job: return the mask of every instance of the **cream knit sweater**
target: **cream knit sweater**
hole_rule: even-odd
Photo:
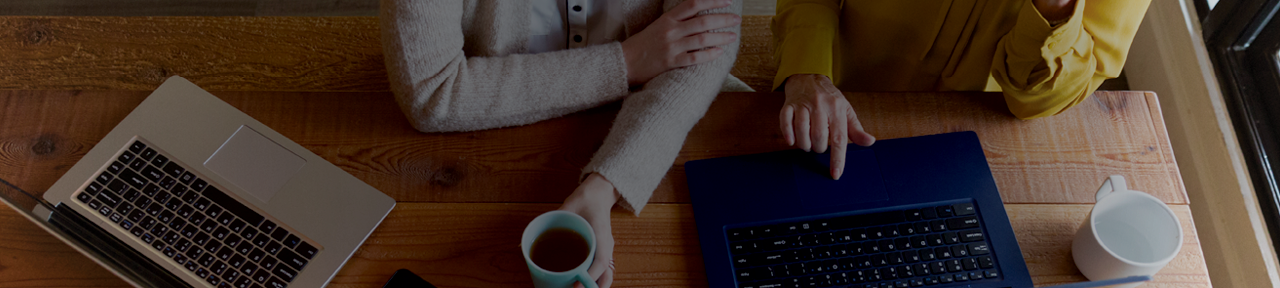
[[[575,49],[536,54],[524,54],[531,4],[522,0],[382,0],[380,17],[385,57],[392,89],[400,106],[415,128],[424,132],[469,131],[523,125],[561,116],[622,99],[624,104],[603,144],[582,174],[596,172],[612,182],[622,198],[619,204],[638,215],[675,159],[688,132],[704,114],[722,86],[737,55],[738,43],[725,46],[726,53],[711,62],[668,71],[651,80],[636,92],[629,91],[626,78],[627,70],[621,46],[618,42]],[[625,12],[626,35],[634,35],[680,1],[674,0],[619,0]],[[711,13],[741,13],[742,1],[737,1],[731,6]],[[727,30],[738,33],[738,26]]]

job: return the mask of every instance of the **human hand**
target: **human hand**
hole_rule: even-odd
[[[642,84],[662,73],[673,69],[697,64],[714,60],[724,53],[724,49],[716,46],[729,44],[737,39],[737,34],[729,32],[707,32],[711,30],[726,28],[740,24],[742,17],[732,14],[718,14],[696,15],[701,11],[729,6],[733,0],[687,0],[665,13],[639,33],[631,36],[621,44],[627,67],[627,80],[630,85]]]
[[[874,143],[875,137],[865,132],[854,110],[841,92],[832,83],[830,79],[823,75],[813,74],[797,74],[789,77],[785,85],[786,99],[780,113],[780,129],[787,143],[803,150],[824,153],[829,145],[832,149],[830,171],[833,179],[839,179],[844,169],[847,142],[852,138],[853,143],[863,146],[869,146]]]
[[[1073,14],[1076,0],[1032,0],[1033,4],[1044,19],[1050,22],[1058,21],[1069,18]]]
[[[599,174],[592,173],[575,190],[558,210],[573,212],[585,218],[594,231],[597,245],[595,256],[591,265],[588,269],[588,273],[595,280],[600,288],[609,288],[614,278],[613,251],[615,243],[611,233],[610,211],[620,197],[616,192],[612,183]],[[579,283],[575,283],[575,287],[584,287]]]

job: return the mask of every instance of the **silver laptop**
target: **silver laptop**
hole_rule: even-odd
[[[6,182],[0,184],[1,199],[62,240],[137,287],[320,287],[326,285],[395,205],[394,200],[186,80],[173,76],[157,89],[49,189],[41,196],[25,192]]]

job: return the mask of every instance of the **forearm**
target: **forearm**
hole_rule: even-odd
[[[516,54],[497,57],[470,57],[463,50],[465,36],[462,31],[461,2],[452,0],[432,1],[401,1],[383,0],[381,16],[385,57],[392,90],[403,111],[417,129],[426,132],[475,130],[526,124],[578,111],[619,99],[627,93],[626,73],[620,46],[616,43],[548,53],[525,55]]]
[[[597,151],[592,160],[584,169],[582,173],[599,173],[611,182],[621,197],[620,205],[638,214],[644,206],[680,151],[688,132],[707,111],[732,66],[738,52],[738,42],[723,47],[726,51],[722,56],[710,62],[669,71],[661,74],[647,83],[644,89],[628,96],[601,148]],[[741,1],[737,1],[726,11],[740,15]],[[740,29],[736,26],[727,30],[738,34]],[[710,13],[726,13],[713,9]]]

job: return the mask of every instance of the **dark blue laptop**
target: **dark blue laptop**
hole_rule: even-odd
[[[976,134],[970,131],[879,141],[871,147],[849,146],[846,169],[840,181],[829,179],[829,155],[793,150],[686,162],[685,166],[709,287],[771,288],[791,287],[1034,287]]]

